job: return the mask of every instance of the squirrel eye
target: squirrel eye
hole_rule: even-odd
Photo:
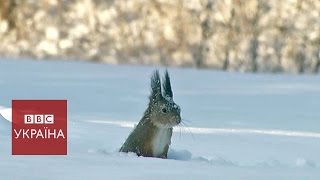
[[[166,108],[162,108],[162,112],[165,113],[167,112],[167,109]]]

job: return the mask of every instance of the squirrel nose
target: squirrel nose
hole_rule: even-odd
[[[176,119],[176,123],[179,124],[181,121],[181,117],[177,117]]]

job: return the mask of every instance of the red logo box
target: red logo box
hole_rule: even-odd
[[[12,155],[67,155],[67,100],[12,100]]]

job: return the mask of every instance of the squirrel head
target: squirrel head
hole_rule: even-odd
[[[166,69],[166,71],[163,80],[162,89],[161,86],[161,82],[159,74],[160,73],[156,70],[153,74],[151,78],[151,93],[149,98],[150,100],[148,110],[147,110],[149,114],[150,119],[157,127],[171,128],[176,125],[178,125],[181,121],[180,111],[181,111],[179,106],[173,101],[173,93],[171,87],[170,78],[168,73]]]

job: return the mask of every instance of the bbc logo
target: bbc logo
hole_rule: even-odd
[[[12,155],[67,155],[67,100],[12,100]]]
[[[24,124],[54,124],[54,115],[52,114],[28,114],[24,115]]]

